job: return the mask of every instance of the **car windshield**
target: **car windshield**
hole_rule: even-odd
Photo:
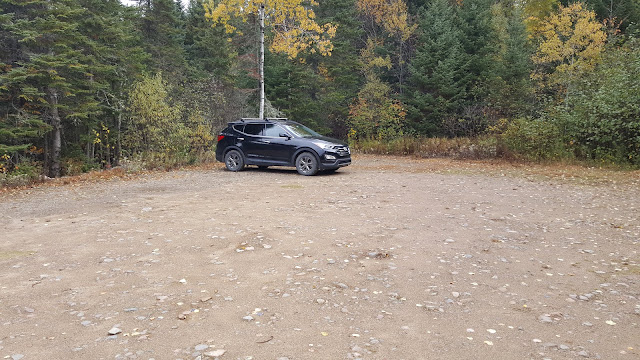
[[[288,123],[283,125],[292,133],[296,136],[301,137],[313,137],[320,136],[319,134],[305,126],[297,123]]]

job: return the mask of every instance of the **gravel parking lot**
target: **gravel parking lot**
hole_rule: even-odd
[[[354,157],[354,164],[328,176],[302,177],[290,169],[250,169],[237,173],[226,172],[221,165],[206,169],[144,174],[131,178],[41,186],[0,195],[0,358],[13,359],[366,359],[640,359],[640,193],[638,173],[618,173],[588,169],[566,172],[562,169],[362,155]]]

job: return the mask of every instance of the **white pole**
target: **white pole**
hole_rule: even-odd
[[[264,73],[264,17],[265,7],[263,3],[259,12],[260,16],[260,59],[259,63],[260,93],[260,103],[259,118],[262,119],[264,118],[265,96]]]

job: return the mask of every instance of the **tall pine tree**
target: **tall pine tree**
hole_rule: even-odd
[[[78,0],[81,6],[86,9],[86,14],[80,21],[80,30],[89,38],[91,51],[95,57],[96,66],[91,81],[98,83],[97,99],[100,103],[101,113],[91,117],[77,134],[76,149],[82,145],[88,161],[97,160],[105,166],[118,165],[122,150],[121,142],[123,125],[126,109],[127,91],[140,76],[145,68],[144,64],[150,57],[143,49],[139,30],[135,27],[138,16],[134,8],[126,7],[117,0]]]
[[[176,85],[185,82],[187,64],[184,46],[184,23],[179,1],[171,0],[139,0],[139,8],[142,12],[141,25],[142,39],[146,50],[151,56],[151,68],[155,71],[160,71],[167,75],[164,77]]]
[[[98,111],[98,104],[93,95],[96,90],[96,83],[92,81],[95,61],[89,50],[91,41],[78,29],[79,20],[85,15],[85,10],[78,6],[75,1],[63,0],[52,2],[44,0],[36,0],[21,4],[17,11],[21,15],[13,20],[8,27],[20,44],[24,60],[18,60],[15,65],[1,76],[2,89],[12,97],[8,101],[18,105],[17,113],[28,114],[29,118],[38,116],[53,129],[45,139],[45,164],[49,176],[56,177],[61,175],[61,155],[63,144],[63,130],[65,126],[72,127],[84,121],[90,116]]]
[[[46,133],[49,129],[40,116],[23,107],[25,100],[20,97],[20,89],[11,87],[6,78],[8,72],[17,67],[28,58],[19,42],[19,37],[12,30],[14,22],[25,16],[23,8],[9,1],[0,1],[0,157],[9,157],[11,166],[0,165],[3,171],[10,171],[17,163],[20,156]]]
[[[520,10],[514,4],[500,2],[492,5],[492,31],[494,35],[491,39],[494,51],[490,58],[491,62],[489,70],[487,106],[498,116],[505,118],[511,118],[530,114],[534,102],[533,91],[529,77],[533,67],[531,56],[533,52],[527,39],[526,28]]]
[[[186,27],[184,44],[186,51],[186,56],[195,78],[206,78],[212,76],[221,80],[230,81],[232,75],[230,71],[232,67],[235,56],[231,47],[231,43],[227,40],[230,35],[225,33],[224,27],[220,25],[213,26],[205,17],[205,11],[201,0],[191,0],[186,17]]]
[[[456,11],[447,0],[435,0],[419,11],[418,20],[417,46],[408,70],[410,74],[405,99],[408,109],[408,117],[413,127],[418,133],[426,135],[435,135],[440,134],[443,119],[458,117],[467,99],[467,90],[470,81],[469,74],[471,62],[464,49],[463,36]]]

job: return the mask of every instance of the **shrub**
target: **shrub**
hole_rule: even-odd
[[[582,78],[569,100],[569,114],[558,117],[569,130],[567,135],[571,136],[579,156],[599,162],[613,162],[621,164],[625,163],[640,166],[640,106],[640,40],[632,39],[622,47],[609,49],[602,62],[592,73]]]
[[[11,171],[0,171],[0,186],[22,186],[33,182],[38,179],[42,171],[41,165],[30,160],[24,159],[14,165],[13,164]]]
[[[555,124],[544,119],[534,119],[532,120],[520,118],[514,120],[509,124],[504,132],[499,136],[498,155],[523,160],[538,161],[559,159],[568,157],[568,153],[562,141],[561,132]]]
[[[356,150],[368,154],[397,155],[410,155],[428,158],[435,157],[451,157],[459,159],[481,159],[494,158],[496,155],[497,141],[495,136],[482,136],[471,138],[467,137],[449,138],[429,138],[401,137],[387,141],[370,139],[363,140],[352,143],[352,147]]]

